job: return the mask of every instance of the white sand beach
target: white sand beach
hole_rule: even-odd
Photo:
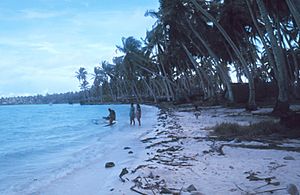
[[[300,140],[283,139],[276,142],[247,141],[216,141],[206,138],[212,126],[222,122],[234,122],[242,124],[247,124],[265,120],[278,120],[270,117],[254,115],[241,109],[231,109],[219,107],[202,108],[199,118],[195,117],[195,112],[186,108],[177,109],[161,110],[158,115],[157,125],[153,126],[147,124],[140,127],[126,128],[121,132],[121,136],[111,143],[109,136],[102,141],[107,141],[107,149],[103,157],[87,167],[76,171],[39,190],[35,194],[64,195],[88,194],[93,195],[118,194],[215,194],[219,195],[228,194],[271,194],[287,194],[294,187],[300,188]],[[253,149],[240,146],[271,146],[272,144],[281,147],[289,147],[291,151],[268,148],[262,149]],[[105,163],[110,161],[114,162],[115,166],[111,168],[105,168]],[[129,171],[120,179],[119,175],[124,168]],[[262,109],[257,112],[268,112],[272,109]],[[147,122],[147,117],[142,119]],[[153,108],[155,113],[157,109]]]

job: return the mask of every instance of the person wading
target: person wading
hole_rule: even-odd
[[[109,121],[109,125],[112,125],[114,123],[112,122],[116,120],[116,116],[115,111],[109,108],[108,107],[109,113],[108,117],[107,117]]]

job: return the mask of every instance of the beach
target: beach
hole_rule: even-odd
[[[299,189],[300,171],[300,141],[296,139],[285,139],[270,142],[266,141],[242,141],[236,140],[218,141],[206,138],[214,125],[224,122],[234,122],[244,125],[261,121],[275,121],[279,119],[268,116],[261,116],[261,113],[271,112],[271,107],[252,112],[247,112],[243,109],[231,109],[218,106],[201,108],[201,113],[196,117],[193,107],[185,106],[172,109],[162,109],[158,112],[156,125],[149,127],[135,127],[131,130],[123,131],[119,140],[113,144],[107,140],[111,146],[105,156],[86,167],[72,173],[39,190],[36,194],[149,194],[252,194],[290,194],[287,192],[295,187]],[[115,162],[115,167],[105,168],[106,162]],[[126,172],[121,173],[125,168]]]
[[[103,137],[98,138],[102,146],[100,157],[96,158],[86,166],[78,168],[67,174],[36,190],[30,190],[34,192],[28,194],[108,194],[116,194],[120,193],[131,194],[130,190],[131,184],[128,182],[122,182],[118,176],[123,168],[128,168],[142,163],[146,156],[144,145],[140,140],[147,134],[152,131],[153,128],[156,124],[156,118],[158,113],[158,109],[152,106],[142,105],[143,113],[143,117],[142,126],[138,126],[138,124],[132,125],[129,124],[129,118],[128,113],[117,112],[117,124],[109,127],[111,132]],[[113,162],[116,166],[109,168],[105,168],[106,162]],[[111,105],[110,107],[114,108],[114,107],[118,108],[118,105]]]

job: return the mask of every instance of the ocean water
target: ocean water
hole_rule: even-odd
[[[101,158],[101,152],[103,152],[104,143],[100,142],[102,137],[109,136],[112,132],[116,136],[118,132],[125,131],[129,126],[129,105],[88,105],[84,106],[76,105],[15,105],[13,106],[0,106],[0,194],[31,194],[35,190],[48,184],[53,181],[66,175],[77,169],[83,168],[97,159]],[[117,123],[113,126],[104,126],[108,123],[102,117],[107,116],[109,107],[116,111],[117,119]],[[146,106],[142,106],[143,113],[151,113],[152,107]]]

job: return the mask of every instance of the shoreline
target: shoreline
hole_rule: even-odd
[[[145,105],[143,105],[144,113],[145,120],[142,126],[134,125],[136,126],[130,126],[128,121],[120,123],[116,126],[109,127],[113,132],[107,136],[99,138],[100,142],[104,144],[103,154],[101,154],[101,158],[96,159],[86,166],[75,170],[68,174],[53,181],[47,185],[32,191],[29,189],[27,194],[93,194],[112,194],[116,193],[116,185],[121,185],[123,189],[129,189],[128,182],[122,182],[119,177],[119,175],[123,168],[140,163],[140,159],[143,159],[146,154],[144,154],[144,147],[142,142],[140,142],[140,137],[144,136],[147,132],[151,131],[153,125],[156,124],[156,119],[149,120],[154,116],[156,117],[158,110],[156,107]],[[106,162],[114,162],[115,166],[111,168],[105,168]],[[147,111],[151,110],[151,112]]]
[[[121,159],[121,163],[116,164],[114,168],[104,169],[104,163],[110,159],[98,161],[70,176],[41,191],[41,194],[138,194],[157,194],[161,193],[186,194],[230,194],[253,193],[260,193],[269,190],[273,190],[274,194],[281,194],[286,191],[287,185],[294,184],[299,188],[300,170],[300,152],[281,151],[273,149],[255,149],[238,147],[238,144],[253,145],[265,145],[254,141],[230,142],[231,145],[225,145],[221,149],[223,154],[220,155],[219,146],[229,142],[208,140],[207,136],[212,126],[218,123],[233,121],[243,125],[262,120],[271,120],[275,118],[257,116],[243,110],[218,107],[204,108],[197,120],[193,111],[184,109],[160,109],[156,125],[136,136],[134,145],[119,144],[110,154]],[[286,140],[279,144],[300,148],[300,140]],[[122,176],[123,181],[118,177],[125,167],[129,172]],[[124,147],[130,147],[134,155],[130,156]],[[262,112],[266,112],[271,109],[263,109]],[[107,181],[101,182],[104,176]]]

